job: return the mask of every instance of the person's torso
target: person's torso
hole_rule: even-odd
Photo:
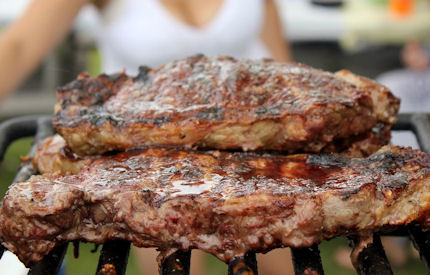
[[[157,66],[175,59],[200,53],[210,56],[221,55],[230,55],[236,57],[242,57],[255,58],[268,57],[269,53],[260,41],[259,37],[263,23],[264,9],[264,2],[260,0],[225,0],[212,20],[201,28],[194,27],[176,18],[157,0],[113,0],[105,12],[97,40],[102,59],[103,71],[109,73],[118,71],[124,68],[130,73],[135,73],[139,65]]]

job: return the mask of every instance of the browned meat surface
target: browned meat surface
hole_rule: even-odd
[[[343,71],[333,74],[301,64],[270,61],[237,60],[227,57],[211,58],[195,56],[167,64],[156,69],[143,68],[137,77],[130,77],[123,73],[93,77],[83,74],[76,80],[59,90],[54,127],[65,139],[74,152],[80,155],[97,154],[113,150],[123,150],[144,146],[160,145],[224,149],[263,150],[280,150],[288,152],[320,152],[325,147],[367,132],[380,123],[390,126],[395,123],[399,102],[388,89],[368,79]]]
[[[417,222],[428,228],[430,224],[430,156],[417,150],[388,145],[367,159],[352,159],[333,154],[311,155],[306,154],[287,156],[251,153],[234,153],[214,151],[200,152],[158,148],[135,150],[97,159],[86,169],[75,175],[60,176],[55,174],[34,176],[27,181],[13,184],[5,195],[0,214],[0,236],[5,246],[17,255],[26,264],[39,259],[59,243],[79,239],[102,243],[109,239],[117,238],[129,240],[136,246],[157,247],[161,250],[198,248],[213,254],[223,261],[227,261],[248,251],[265,251],[282,246],[307,246],[333,236],[352,233],[367,234],[383,227]]]
[[[388,144],[390,140],[391,136],[390,130],[392,126],[389,126],[379,123],[372,130],[360,135],[342,139],[335,140],[323,148],[322,152],[327,153],[339,153],[345,156],[352,157],[366,157],[372,154],[378,150],[384,145]]]
[[[64,139],[59,134],[45,139],[42,143],[41,142],[38,146],[32,161],[33,166],[40,174],[49,173],[56,173],[65,174],[70,173],[75,174],[77,173],[90,164],[99,156],[90,156],[80,157],[72,152],[70,148],[66,144]]]
[[[92,163],[92,161],[100,157],[100,155],[86,156],[81,157],[73,153],[61,136],[55,135],[44,140],[38,147],[33,160],[33,165],[41,174],[48,173],[56,173],[65,174],[70,173],[75,174]],[[344,139],[337,143],[334,143],[324,148],[324,152],[329,152],[333,153],[339,151],[343,155],[351,157],[365,157],[375,152],[390,141],[390,130],[388,126],[378,125],[381,127],[376,127],[369,132],[349,139]]]

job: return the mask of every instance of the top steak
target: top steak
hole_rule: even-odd
[[[113,150],[124,150],[137,147],[154,145],[224,149],[263,150],[282,150],[288,152],[319,152],[325,147],[340,143],[345,139],[366,133],[379,124],[389,127],[396,122],[399,100],[386,88],[368,79],[357,76],[347,71],[341,71],[334,74],[296,63],[280,63],[269,60],[254,61],[250,60],[237,60],[228,57],[210,58],[200,55],[166,64],[156,69],[142,68],[135,78],[122,73],[92,77],[82,73],[76,80],[58,90],[58,100],[55,109],[54,127],[65,139],[74,152],[80,155],[97,154]]]

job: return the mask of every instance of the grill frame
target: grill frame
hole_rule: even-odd
[[[358,274],[373,274],[386,275],[393,274],[380,240],[380,235],[409,236],[430,273],[430,230],[425,231],[414,225],[409,225],[374,234],[372,242],[358,253],[358,263],[355,267]],[[2,162],[7,148],[13,141],[23,137],[34,136],[35,141],[28,155],[33,156],[37,144],[45,138],[54,134],[51,124],[52,116],[27,116],[8,120],[0,124],[0,162]],[[118,275],[125,275],[130,247],[130,243],[123,240],[112,240],[105,243],[100,253],[96,274],[112,274],[113,268]],[[421,150],[430,154],[430,114],[424,113],[414,113],[412,114],[400,114],[397,124],[391,130],[410,130],[416,135]],[[299,248],[291,248],[295,274],[324,274],[321,259],[317,244],[311,247]],[[36,275],[49,274],[58,274],[69,243],[65,243],[56,247],[46,256],[31,267],[29,274]],[[180,250],[165,258],[159,270],[161,275],[189,275],[191,252]],[[249,252],[245,256],[233,259],[228,265],[228,275],[251,274],[257,275],[258,271],[255,253]],[[30,163],[26,163],[19,170],[12,182],[26,180],[36,172]],[[361,240],[357,237],[349,237],[355,247]],[[0,245],[0,259],[5,249]]]

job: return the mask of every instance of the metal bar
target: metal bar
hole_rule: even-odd
[[[402,225],[400,226],[392,226],[385,228],[383,228],[377,233],[381,236],[407,236],[409,235],[408,226]]]
[[[413,131],[416,136],[421,149],[423,151],[430,154],[430,113],[405,113],[403,114],[399,114],[398,118],[398,122],[394,125],[393,124],[392,130],[408,130]]]
[[[191,250],[187,251],[177,250],[179,251],[177,251],[171,255],[165,258],[162,263],[159,270],[160,271],[160,275],[188,275],[190,272],[190,266]]]
[[[228,268],[228,275],[258,275],[258,271],[256,257],[255,253],[251,252],[247,252],[244,257],[239,257],[235,258],[229,263]]]
[[[414,133],[416,134],[418,142],[420,146],[421,150],[427,153],[430,153],[430,118],[429,120],[430,115],[429,114],[421,113],[416,113],[411,116],[411,122],[413,126]]]
[[[9,145],[14,141],[20,138],[35,135],[41,138],[45,138],[48,136],[53,134],[54,132],[51,125],[52,118],[49,116],[41,116],[37,117],[31,116],[26,116],[7,120],[0,124],[0,162],[3,162],[4,155]]]
[[[123,275],[125,274],[127,265],[130,247],[130,242],[123,240],[108,240],[103,246],[100,256],[97,268],[96,275],[111,275],[109,274]]]
[[[430,230],[424,230],[418,226],[412,225],[409,228],[410,237],[415,247],[418,251],[420,255],[421,260],[425,263],[427,270],[429,270],[430,272]]]
[[[392,126],[392,130],[413,130],[413,127],[411,121],[412,114],[408,113],[403,113],[398,115],[398,119],[396,124]]]
[[[7,148],[10,144],[10,143],[19,138],[28,136],[32,136],[36,133],[37,125],[37,117],[31,116],[24,116],[26,117],[21,117],[8,120],[0,124],[0,162],[2,162],[5,153]]]
[[[324,272],[322,264],[319,250],[317,245],[314,245],[310,247],[298,248],[291,248],[292,254],[292,258],[294,266],[295,273],[296,275],[303,274],[313,274],[315,275],[320,274],[324,274]]]
[[[376,274],[381,275],[392,275],[393,273],[382,246],[380,238],[378,235],[373,235],[373,243],[368,243],[365,247],[361,248],[361,250],[356,257],[356,263],[354,266],[358,274],[367,275],[372,275]],[[360,238],[353,238],[354,248],[355,250],[360,244]]]
[[[61,245],[56,247],[47,255],[40,261],[34,264],[31,268],[28,274],[31,275],[54,275],[58,274],[62,264],[64,256],[67,250],[68,243],[65,243]]]

